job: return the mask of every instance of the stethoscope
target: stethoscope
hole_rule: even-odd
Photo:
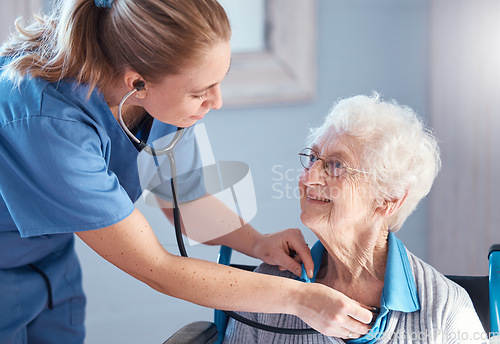
[[[182,136],[184,128],[178,128],[171,142],[166,146],[162,148],[156,149],[149,145],[144,141],[138,138],[129,130],[124,122],[122,114],[122,108],[127,99],[135,93],[143,89],[146,84],[142,81],[138,81],[133,84],[134,88],[125,95],[120,102],[118,108],[118,119],[121,126],[130,139],[137,143],[140,149],[153,156],[159,172],[159,165],[156,157],[167,154],[170,163],[171,177],[170,181],[172,190],[173,209],[174,225],[177,242],[181,256],[188,257],[182,235],[182,229],[180,219],[180,212],[177,199],[175,182],[176,172],[176,168],[174,152],[174,148]],[[320,333],[312,328],[300,329],[284,328],[272,326],[260,323],[244,317],[232,311],[224,311],[224,313],[238,321],[250,326],[266,331],[277,333],[293,335],[315,334]],[[161,180],[162,178],[161,173],[158,173]]]
[[[171,175],[170,183],[172,191],[174,224],[175,232],[179,250],[182,256],[187,257],[187,253],[185,247],[182,236],[182,232],[180,218],[180,212],[176,192],[175,179],[177,170],[176,167],[174,152],[174,148],[181,138],[183,134],[184,128],[178,128],[171,142],[163,148],[156,149],[146,143],[145,141],[138,138],[128,129],[123,119],[122,108],[127,99],[135,93],[144,89],[145,85],[144,81],[137,81],[133,83],[134,89],[128,92],[121,100],[118,107],[118,119],[121,126],[130,139],[137,143],[141,150],[144,151],[153,157],[158,173],[161,182],[163,182],[162,173],[160,173],[160,167],[157,158],[158,157],[166,154],[169,160]]]

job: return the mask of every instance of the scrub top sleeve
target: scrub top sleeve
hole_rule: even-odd
[[[95,128],[78,121],[66,120],[45,116],[35,116],[11,122],[0,128],[0,164],[3,170],[2,175],[6,180],[1,185],[0,192],[22,237],[97,229],[117,223],[133,211],[133,204],[114,173],[108,169],[111,146],[109,137],[100,135]]]

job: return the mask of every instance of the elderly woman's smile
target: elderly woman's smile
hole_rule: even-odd
[[[328,203],[332,202],[332,200],[325,198],[320,197],[322,196],[318,196],[314,195],[315,191],[314,190],[306,189],[307,197],[308,199],[306,200],[314,202],[315,201],[320,203]],[[322,193],[320,192],[317,194],[319,195]]]

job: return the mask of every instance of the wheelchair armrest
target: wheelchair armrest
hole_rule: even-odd
[[[233,267],[237,268],[241,270],[251,271],[251,272],[255,270],[257,267],[258,266],[248,265],[234,264],[230,264],[231,267]]]
[[[207,321],[197,321],[184,326],[162,344],[210,344],[215,343],[218,337],[218,331],[216,326],[214,323]]]
[[[489,261],[489,280],[490,302],[490,310],[491,324],[490,331],[498,334],[500,331],[500,245],[498,244],[490,246],[490,248],[488,257]],[[493,338],[492,337],[490,343],[494,343]],[[496,340],[500,341],[500,335]]]

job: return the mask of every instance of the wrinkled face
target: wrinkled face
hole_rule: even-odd
[[[308,227],[312,229],[319,238],[331,243],[331,235],[350,237],[350,233],[363,231],[370,227],[374,220],[374,199],[371,195],[373,190],[366,175],[360,172],[352,171],[346,171],[336,178],[335,173],[328,174],[324,169],[324,160],[317,160],[313,159],[313,162],[309,169],[304,169],[299,180],[301,212],[301,220]],[[360,169],[361,164],[359,160],[360,149],[352,138],[345,135],[338,135],[325,138],[320,138],[312,148],[318,153],[320,159],[333,155],[339,159],[329,160],[338,162],[339,167],[342,163],[353,169]]]
[[[147,93],[141,104],[148,113],[157,120],[180,127],[187,127],[192,125],[202,118],[212,109],[219,109],[222,105],[220,84],[229,70],[231,55],[229,42],[221,42],[213,47],[198,61],[183,69],[178,74],[166,76],[159,83],[150,84]]]

